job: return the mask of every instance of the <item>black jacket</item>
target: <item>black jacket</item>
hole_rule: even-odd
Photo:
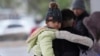
[[[88,31],[85,26],[84,27],[83,20],[84,18],[89,16],[89,14],[85,11],[84,13],[77,17],[76,18],[76,25],[75,23],[74,28],[80,32],[81,32],[81,35],[86,36],[92,39],[93,40],[94,40],[92,36]]]
[[[79,56],[80,50],[79,48],[81,48],[85,50],[89,49],[88,48],[88,47],[78,44],[70,42],[66,40],[60,39],[57,39],[53,40],[53,45],[55,56]],[[75,29],[71,27],[66,27],[68,28],[63,28],[60,30],[65,30],[75,34],[82,34]]]
[[[76,20],[76,24],[74,25],[75,29],[76,29],[81,32],[83,36],[90,36],[88,34],[88,30],[86,28],[83,24],[83,19],[88,16],[90,15],[86,12],[83,13],[83,14],[77,17],[76,18],[75,22]]]

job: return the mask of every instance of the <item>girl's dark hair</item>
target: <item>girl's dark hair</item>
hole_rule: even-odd
[[[68,20],[75,19],[76,18],[74,12],[69,9],[65,9],[61,10],[62,15],[62,19],[63,21]]]

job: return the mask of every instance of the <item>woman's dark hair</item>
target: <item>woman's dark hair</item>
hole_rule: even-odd
[[[62,19],[63,21],[68,20],[75,19],[76,18],[74,13],[72,13],[74,12],[69,9],[64,9],[62,10],[61,11],[62,15]]]

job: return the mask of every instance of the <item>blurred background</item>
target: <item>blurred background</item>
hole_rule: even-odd
[[[45,25],[45,23],[44,19],[48,8],[48,3],[49,5],[50,0],[0,0],[0,56],[30,56],[32,55],[27,53],[26,42],[25,42],[29,35],[37,28]],[[98,1],[100,2],[100,0],[84,0],[86,5],[87,10],[90,14],[91,13],[97,10],[97,5],[99,4]],[[73,0],[57,0],[55,1],[59,4],[60,8],[60,9],[67,8],[71,8],[71,7]],[[99,8],[98,10],[100,10]]]

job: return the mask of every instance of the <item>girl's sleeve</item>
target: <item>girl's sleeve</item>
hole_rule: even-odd
[[[38,36],[40,39],[40,46],[42,53],[43,56],[54,56],[54,52],[52,46],[52,41],[54,37],[54,33],[50,31],[46,31],[42,33]]]

